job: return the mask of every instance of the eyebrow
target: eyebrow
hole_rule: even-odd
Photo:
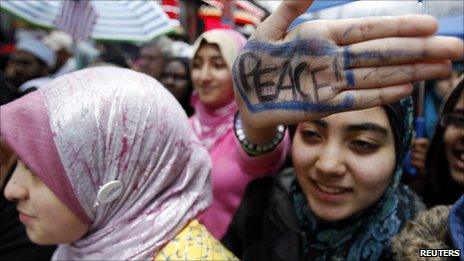
[[[389,132],[388,129],[378,124],[369,122],[365,122],[367,123],[364,123],[349,125],[345,128],[347,132],[369,131],[376,132],[384,136],[387,136]]]
[[[311,122],[315,124],[321,126],[319,127],[327,128],[328,125],[327,122],[326,122],[323,120],[317,119],[319,120],[312,120]]]
[[[215,56],[210,57],[211,60],[219,60],[217,59],[223,60],[223,57],[219,55]]]
[[[464,114],[464,109],[458,108],[459,109],[455,109],[451,112],[454,113],[459,113]]]

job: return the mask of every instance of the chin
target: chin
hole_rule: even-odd
[[[334,208],[333,210],[323,211],[314,211],[313,209],[314,214],[319,218],[323,220],[333,222],[340,221],[348,217],[349,216],[342,214],[344,213],[337,213],[337,212]]]
[[[463,171],[455,170],[451,170],[451,176],[455,183],[456,182],[458,185],[463,186],[464,186],[464,173]]]
[[[319,204],[311,204],[311,200],[307,199],[309,203],[309,205],[314,215],[323,220],[333,222],[339,221],[344,219],[350,216],[350,213],[347,213],[348,211],[342,208],[334,206],[322,206]]]
[[[50,239],[47,237],[42,236],[37,233],[34,232],[36,231],[30,231],[32,230],[26,227],[26,233],[31,242],[32,242],[38,245],[44,245],[42,246],[50,245],[54,245],[58,243],[56,243],[50,242]]]

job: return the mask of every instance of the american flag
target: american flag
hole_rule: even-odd
[[[98,14],[92,4],[91,0],[73,0],[69,1],[63,1],[63,5],[62,7],[61,14],[59,14],[55,23],[57,28],[67,33],[72,36],[75,40],[79,40],[84,41],[88,40],[92,32],[92,30],[98,18]]]

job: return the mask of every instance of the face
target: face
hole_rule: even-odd
[[[42,181],[30,171],[22,161],[18,160],[16,168],[6,186],[5,191],[5,196],[8,200],[17,202],[17,208],[20,220],[26,228],[26,232],[30,240],[36,244],[45,245],[68,243],[73,242],[81,238],[89,230],[89,225],[83,222],[66,207]]]
[[[179,61],[174,60],[167,63],[165,67],[161,81],[162,84],[175,96],[177,100],[182,101],[186,99],[188,86],[187,73],[185,66]]]
[[[191,75],[195,90],[197,90],[200,101],[207,106],[211,108],[219,108],[225,105],[233,99],[233,84],[230,70],[222,56],[217,45],[213,44],[204,43],[195,54],[192,66]]]
[[[464,121],[464,93],[461,95],[459,100],[451,114],[454,120],[450,122],[447,126],[445,131],[444,136],[445,153],[448,160],[449,167],[451,176],[454,181],[463,186],[464,186],[464,126],[462,125]]]
[[[160,45],[154,45],[152,46],[147,46],[142,48],[140,54],[140,65],[142,72],[155,78],[159,80],[161,76],[163,70],[164,62],[164,58],[162,53],[162,49]]]
[[[386,190],[393,175],[395,164],[395,150],[394,137],[386,114],[383,108],[376,107],[366,110],[340,113],[329,116],[322,119],[298,124],[293,141],[292,153],[293,163],[298,181],[314,214],[322,219],[330,221],[338,221],[349,217],[371,206],[380,199]]]
[[[46,74],[48,70],[44,65],[40,63],[38,59],[28,52],[19,50],[12,54],[12,55],[6,66],[5,71],[5,76],[8,81],[16,87],[18,87],[22,84],[29,80],[40,77]]]

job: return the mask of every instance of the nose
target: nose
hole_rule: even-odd
[[[25,176],[22,174],[15,170],[12,175],[10,179],[7,183],[5,188],[4,191],[5,198],[10,201],[18,201],[27,199],[29,197],[29,193],[22,180],[21,176]]]
[[[211,80],[211,73],[210,66],[207,64],[205,64],[198,69],[200,70],[198,76],[200,81],[202,82],[206,82]]]
[[[343,153],[339,145],[335,144],[327,144],[321,151],[318,158],[315,163],[315,167],[319,175],[324,176],[320,178],[334,178],[339,177],[344,175],[346,171],[346,168],[343,157]]]

